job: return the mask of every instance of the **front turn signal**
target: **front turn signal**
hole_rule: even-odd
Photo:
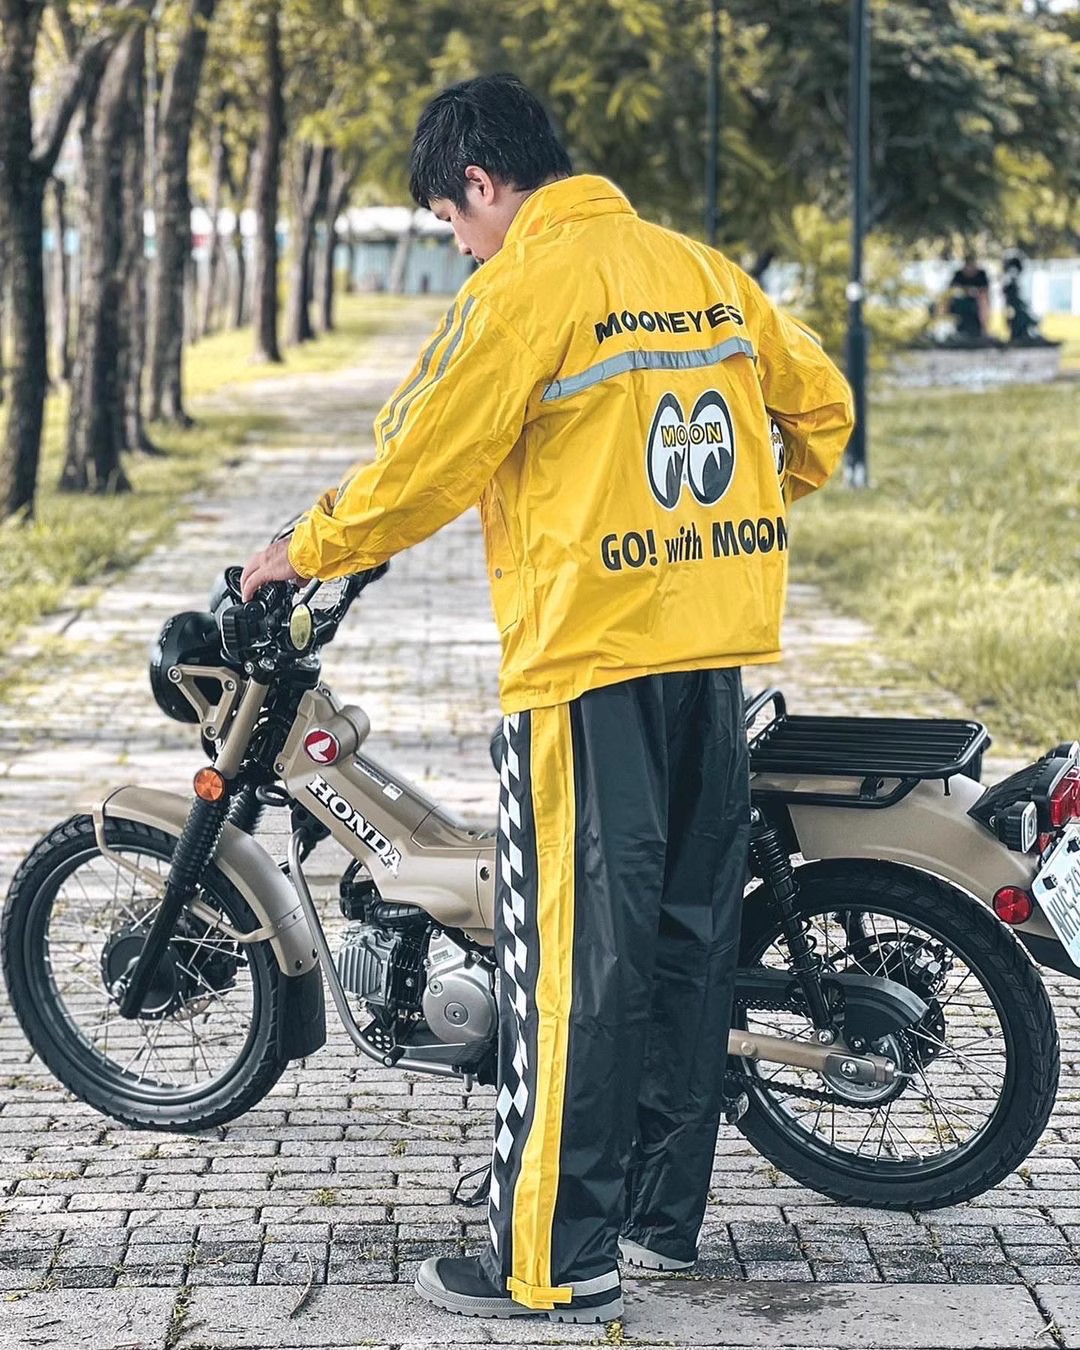
[[[218,802],[225,796],[227,788],[226,781],[219,771],[211,767],[206,767],[199,770],[194,777],[194,790],[197,797],[206,802]]]

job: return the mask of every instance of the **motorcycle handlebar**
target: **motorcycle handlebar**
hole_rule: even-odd
[[[295,607],[308,604],[325,583],[313,580],[298,588],[287,582],[275,581],[261,585],[252,600],[243,603],[240,585],[241,567],[226,568],[224,578],[227,594],[239,602],[222,609],[218,617],[223,649],[226,656],[239,661],[252,660],[274,648],[293,657],[307,653],[296,651],[288,640],[289,620]],[[369,584],[386,574],[388,563],[346,577],[340,600],[328,610],[317,616],[314,625],[314,639],[306,651],[330,641],[355,599]]]

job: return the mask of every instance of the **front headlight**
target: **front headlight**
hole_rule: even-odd
[[[199,721],[198,714],[176,683],[169,678],[169,671],[179,665],[222,666],[220,637],[214,615],[204,612],[183,612],[167,620],[150,651],[149,674],[151,689],[156,703],[165,715],[176,721],[193,724]],[[196,681],[198,687],[207,699],[215,703],[220,696],[220,686],[216,680]]]

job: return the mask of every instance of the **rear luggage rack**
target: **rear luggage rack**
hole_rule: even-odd
[[[850,793],[755,786],[753,795],[788,801],[867,809],[892,806],[923,780],[946,780],[960,773],[979,781],[982,753],[991,742],[983,724],[968,720],[868,717],[796,716],[787,713],[785,699],[778,689],[768,689],[746,702],[745,721],[748,729],[763,709],[772,704],[775,716],[750,741],[750,768],[755,775],[846,777],[859,780]]]

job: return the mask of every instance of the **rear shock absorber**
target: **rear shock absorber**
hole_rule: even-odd
[[[821,984],[822,961],[818,952],[810,921],[796,912],[794,902],[799,888],[794,869],[776,828],[768,824],[758,809],[753,807],[750,851],[756,870],[775,898],[780,914],[783,932],[791,957],[791,968],[801,987],[815,1028],[820,1031],[830,1029],[833,1021]]]

